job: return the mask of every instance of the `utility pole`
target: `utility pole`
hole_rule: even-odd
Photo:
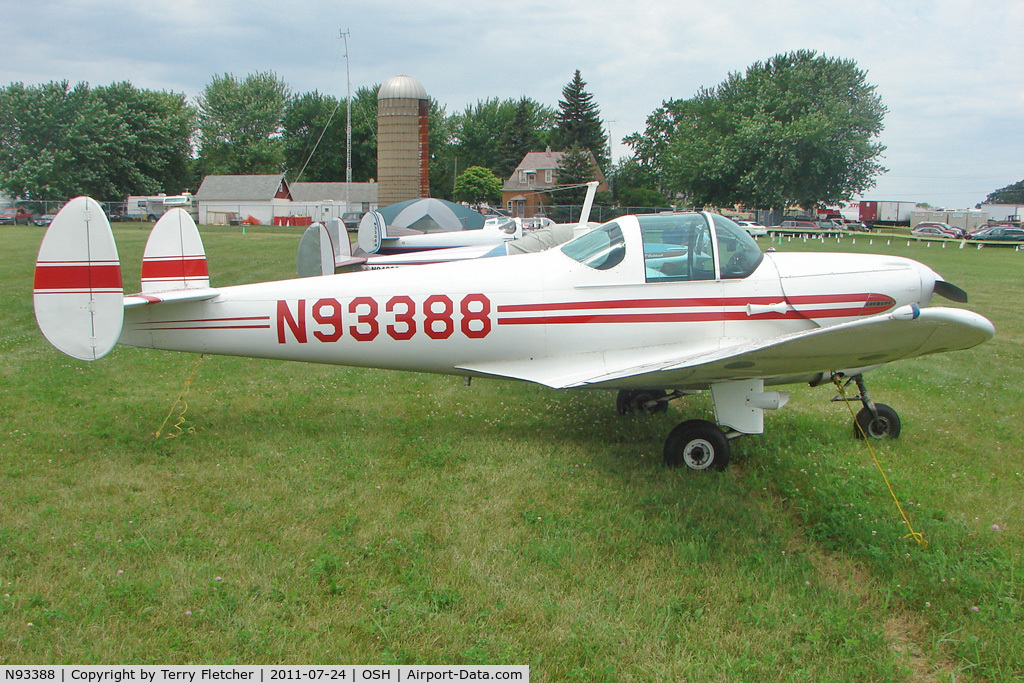
[[[340,33],[340,37],[344,40],[345,52],[347,87],[347,98],[346,96],[347,110],[346,141],[346,211],[351,211],[351,205],[350,200],[352,177],[352,152],[351,148],[352,142],[351,117],[351,86],[348,45],[348,38],[350,35],[350,30],[346,29],[346,31]]]

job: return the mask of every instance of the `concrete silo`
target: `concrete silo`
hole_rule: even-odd
[[[425,89],[416,79],[404,74],[387,79],[378,92],[378,199],[380,206],[429,196],[429,135],[428,123],[429,101]]]

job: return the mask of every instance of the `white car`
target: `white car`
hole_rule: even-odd
[[[745,231],[752,236],[757,237],[767,235],[767,228],[764,226],[754,222],[740,220],[742,221],[736,221],[737,224],[744,228]]]

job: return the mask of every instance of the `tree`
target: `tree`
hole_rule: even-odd
[[[588,182],[596,179],[594,155],[588,150],[577,144],[573,146],[561,157],[555,176],[555,183],[560,186],[571,186],[551,193],[554,201],[559,204],[578,205],[583,203],[587,190],[583,185]]]
[[[229,74],[214,77],[198,98],[200,143],[199,162],[204,174],[255,174],[281,172],[284,164],[284,147],[281,137],[281,126],[289,93],[288,87],[271,72],[249,74],[243,81]]]
[[[289,98],[281,124],[281,137],[284,148],[284,163],[291,181],[324,182],[344,181],[346,177],[346,155],[347,122],[346,103],[315,91]]]
[[[511,121],[499,134],[497,142],[496,160],[493,169],[497,177],[506,179],[510,176],[527,153],[544,149],[546,144],[545,140],[552,128],[555,114],[553,109],[540,104],[530,98],[522,97],[515,105]]]
[[[624,159],[612,170],[611,179],[614,198],[620,206],[644,207],[667,207],[670,203],[659,189],[659,183],[657,175],[651,167],[634,157]]]
[[[508,178],[527,152],[543,148],[545,137],[552,127],[555,115],[554,110],[525,97],[518,100],[494,98],[480,101],[451,118],[450,122],[453,127],[452,150],[460,168],[479,166],[490,168],[498,178]]]
[[[722,206],[741,203],[751,207],[781,209],[792,205],[809,206],[846,201],[874,186],[874,177],[886,170],[876,161],[885,148],[877,141],[886,109],[863,73],[852,60],[831,59],[806,50],[779,55],[749,67],[744,75],[734,73],[714,89],[702,89],[691,100],[668,100],[648,118],[646,132],[627,137],[639,160],[650,165],[667,189],[684,193],[694,204]]]
[[[487,202],[492,203],[499,203],[501,199],[502,181],[496,177],[490,169],[478,166],[474,166],[467,169],[455,179],[453,196],[456,200],[474,204]]]
[[[93,92],[106,110],[117,117],[122,130],[121,144],[124,163],[117,169],[111,169],[111,182],[120,189],[119,198],[131,194],[156,194],[162,192],[173,194],[196,189],[199,183],[195,173],[191,144],[196,122],[196,110],[182,93],[142,90],[125,81],[103,87],[96,87]]]
[[[1024,180],[1017,182],[999,189],[989,194],[984,203],[989,204],[1024,204]]]
[[[452,141],[454,136],[455,127],[452,118],[448,116],[444,107],[431,98],[428,114],[429,138],[429,182],[430,196],[443,199],[452,199],[456,168],[460,165],[457,161]]]
[[[561,151],[565,151],[576,145],[591,152],[601,169],[606,169],[609,163],[608,152],[608,140],[597,104],[593,101],[593,95],[585,90],[586,82],[582,79],[580,70],[577,69],[571,81],[562,90],[563,100],[559,100],[559,109],[551,139],[551,145]]]
[[[193,116],[182,94],[138,90],[126,82],[94,90],[84,83],[71,88],[66,80],[32,87],[17,82],[0,90],[0,143],[5,151],[0,157],[0,185],[9,195],[29,199],[62,199],[84,194],[103,200],[122,200],[127,194],[183,190],[191,185],[189,150]]]

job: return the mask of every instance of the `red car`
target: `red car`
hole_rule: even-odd
[[[0,210],[0,224],[7,224],[14,225],[19,224],[28,225],[32,222],[33,216],[31,212],[21,208],[8,207],[4,209]]]

